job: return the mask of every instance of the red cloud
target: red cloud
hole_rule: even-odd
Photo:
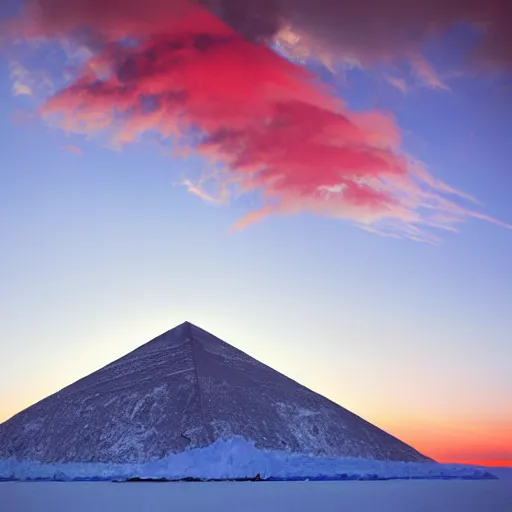
[[[468,216],[484,218],[447,199],[443,194],[461,194],[431,177],[427,171],[400,152],[400,131],[391,116],[376,112],[352,112],[324,86],[302,68],[282,58],[265,46],[244,37],[206,9],[185,0],[148,0],[143,3],[133,0],[40,0],[37,9],[33,6],[23,25],[27,35],[69,38],[78,35],[93,53],[74,82],[49,100],[40,111],[46,116],[56,117],[66,130],[82,133],[105,131],[119,145],[135,141],[142,133],[151,132],[162,138],[179,139],[225,168],[225,185],[234,183],[244,191],[261,191],[264,205],[240,221],[236,227],[242,227],[268,214],[306,212],[352,220],[369,231],[421,240],[432,240],[424,226],[452,229]],[[244,9],[245,2],[236,10],[221,9],[219,13],[255,40],[273,31],[273,20],[248,16]],[[212,197],[208,192],[190,184],[189,188],[202,197]],[[282,2],[304,7],[304,13],[314,13],[301,2]],[[270,1],[266,13],[275,14]]]

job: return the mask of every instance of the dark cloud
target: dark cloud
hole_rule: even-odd
[[[467,22],[482,32],[482,41],[473,54],[482,62],[506,66],[512,66],[512,33],[509,28],[512,21],[512,2],[508,0],[359,0],[355,1],[335,0],[205,0],[206,4],[219,13],[236,29],[249,34],[254,38],[268,39],[271,34],[276,34],[284,27],[291,26],[293,30],[304,37],[313,50],[327,51],[336,57],[346,55],[357,58],[364,62],[374,62],[378,60],[405,57],[420,50],[421,43],[430,36],[441,33],[457,22]]]

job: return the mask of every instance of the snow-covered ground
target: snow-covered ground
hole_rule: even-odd
[[[232,479],[253,478],[259,474],[262,479],[291,480],[295,479],[326,480],[426,479],[458,478],[463,479],[480,479],[493,478],[485,468],[455,465],[448,465],[426,462],[399,462],[364,459],[348,459],[320,458],[280,451],[260,450],[253,443],[240,438],[235,438],[225,441],[220,440],[206,447],[189,450],[150,462],[139,464],[73,463],[47,464],[28,461],[18,461],[14,459],[0,460],[0,479],[29,480],[57,480],[61,481],[84,480],[116,480],[134,477],[151,478],[163,478],[177,480],[186,478],[209,479]]]
[[[365,482],[260,482],[238,483],[231,482],[213,483],[118,483],[96,482],[0,482],[0,511],[5,512],[137,512],[146,511],[157,512],[182,511],[264,512],[283,511],[304,512],[308,511],[385,512],[512,512],[512,485],[510,481],[499,480],[466,481],[416,480],[412,481],[397,480]]]
[[[36,462],[9,460],[0,461],[0,478],[13,478],[26,481],[0,481],[0,512],[109,512],[118,510],[124,512],[187,510],[192,511],[287,511],[324,511],[438,512],[512,512],[512,469],[489,470],[485,468],[429,463],[408,463],[355,459],[323,459],[290,453],[256,449],[254,444],[239,438],[226,441],[219,441],[205,448],[190,450],[145,464],[100,464],[96,463],[42,464]],[[188,477],[207,479],[227,479],[253,477],[259,473],[263,479],[304,479],[332,481],[203,482],[186,483],[178,482],[151,483],[147,482],[71,481],[125,479],[133,476],[178,479]],[[37,479],[61,481],[28,481]],[[495,472],[499,480],[489,474]]]

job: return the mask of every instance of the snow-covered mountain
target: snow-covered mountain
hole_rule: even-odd
[[[322,396],[308,389],[203,330],[187,322],[149,342],[123,357],[28,408],[0,425],[0,459],[14,458],[47,462],[145,462],[181,452],[186,449],[207,446],[218,440],[240,436],[255,443],[258,448],[294,452],[323,457],[348,457],[400,461],[425,461],[430,460],[413,448]]]

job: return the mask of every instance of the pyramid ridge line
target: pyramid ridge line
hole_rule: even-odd
[[[205,419],[205,410],[203,398],[203,393],[201,387],[199,376],[198,368],[196,359],[195,346],[196,341],[191,333],[189,331],[188,341],[190,345],[193,366],[195,378],[198,397],[198,404],[201,421],[203,429],[205,433],[210,444],[214,441],[214,437]],[[190,323],[186,323],[189,330],[190,331]]]

